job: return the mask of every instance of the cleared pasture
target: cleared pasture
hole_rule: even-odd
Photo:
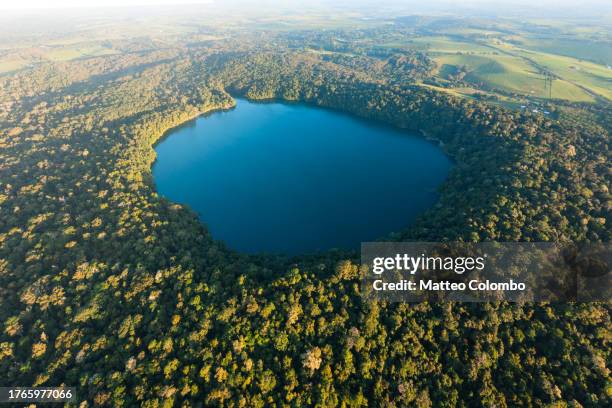
[[[451,67],[462,67],[466,73],[465,80],[479,87],[495,88],[514,93],[542,98],[549,97],[549,91],[544,86],[543,76],[521,58],[507,55],[460,55],[456,54],[434,57],[439,66],[441,75]],[[566,81],[556,79],[553,83],[552,97],[577,101],[592,101],[593,98],[577,86]]]

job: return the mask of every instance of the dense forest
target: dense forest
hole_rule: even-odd
[[[358,253],[337,251],[296,257],[238,254],[214,239],[192,210],[159,197],[152,180],[153,145],[169,130],[203,113],[233,107],[233,96],[295,101],[337,109],[415,131],[438,143],[456,164],[440,192],[440,201],[408,229],[383,238],[390,240],[607,242],[610,238],[610,105],[558,104],[558,114],[550,117],[453,96],[409,81],[429,73],[433,65],[425,54],[364,48],[356,59],[293,48],[290,36],[285,47],[250,49],[248,43],[221,42],[213,47],[134,49],[130,53],[43,65],[0,78],[0,373],[0,386],[76,386],[80,406],[216,406],[249,407],[275,406],[556,407],[598,407],[612,404],[610,305],[598,303],[522,304],[402,303],[365,302],[361,296]]]

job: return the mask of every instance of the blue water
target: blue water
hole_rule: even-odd
[[[333,248],[359,249],[360,242],[377,239],[406,227],[421,213],[437,201],[436,189],[445,178],[451,166],[449,159],[434,145],[417,136],[375,122],[359,119],[339,112],[304,105],[276,103],[254,103],[239,98],[235,109],[202,117],[173,131],[155,147],[158,157],[152,171],[158,192],[172,201],[189,205],[207,226],[215,239],[223,240],[230,248],[247,253],[266,252],[290,254],[306,253]]]

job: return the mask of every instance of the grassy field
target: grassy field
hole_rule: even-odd
[[[427,36],[417,37],[401,42],[388,43],[384,45],[414,49],[428,53],[438,64],[437,76],[443,80],[448,80],[461,68],[466,74],[463,80],[477,89],[488,90],[498,90],[528,97],[549,98],[549,89],[545,87],[543,71],[547,70],[553,73],[555,77],[552,88],[551,98],[582,102],[593,102],[596,96],[612,99],[612,69],[605,65],[591,61],[608,60],[609,46],[602,42],[587,41],[583,39],[573,40],[555,40],[526,37],[519,34],[498,35],[493,32],[486,32],[487,35],[478,36],[478,31],[470,28],[465,30],[456,30],[456,35]],[[556,53],[547,52],[555,49]]]
[[[580,39],[559,39],[537,38],[520,38],[520,47],[525,49],[574,58],[581,60],[585,60],[597,63],[603,65],[612,65],[612,44],[601,41],[597,42]]]
[[[81,45],[80,44],[62,47],[54,47],[45,51],[43,56],[52,61],[66,61],[81,58],[115,54],[117,52],[109,48],[98,45]]]
[[[542,75],[537,72],[527,62],[520,58],[507,55],[442,55],[434,58],[439,66],[441,75],[451,67],[465,67],[467,73],[465,80],[479,87],[496,88],[509,92],[541,98],[548,97],[549,93],[545,87]],[[577,86],[562,80],[556,80],[553,85],[552,97],[580,101],[593,101],[592,97]]]
[[[10,72],[19,70],[43,61],[67,61],[76,59],[116,54],[119,51],[93,43],[80,43],[78,44],[71,44],[48,46],[44,46],[25,48],[11,53],[0,58],[0,74],[5,74]]]
[[[24,60],[14,59],[10,60],[4,60],[0,61],[0,74],[1,74],[17,70],[23,68],[28,65],[28,61]]]
[[[582,61],[574,58],[563,56],[521,49],[517,51],[518,54],[536,62],[539,65],[549,70],[564,79],[579,85],[601,96],[612,99],[612,69],[605,66],[586,61]]]
[[[444,36],[424,36],[422,37],[417,37],[404,44],[397,44],[408,48],[435,53],[458,53],[456,52],[468,53],[487,54],[495,51],[486,46],[477,44],[473,42],[463,41]]]

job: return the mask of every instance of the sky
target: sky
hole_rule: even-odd
[[[519,13],[537,14],[541,16],[554,15],[560,13],[571,16],[584,15],[612,18],[612,0],[452,0],[291,0],[0,0],[0,10],[13,11],[17,13],[49,9],[59,10],[69,8],[75,10],[94,7],[144,6],[174,5],[178,11],[183,4],[212,4],[218,11],[231,9],[244,11],[251,10],[288,10],[298,13],[307,9],[319,8],[350,11],[360,11],[366,13],[384,10],[394,13],[415,14],[440,13],[454,13],[468,10],[470,13],[508,16]]]
[[[98,7],[102,6],[107,7],[127,6],[150,5],[160,5],[173,4],[177,5],[182,3],[197,4],[203,4],[212,3],[212,0],[186,0],[182,1],[158,0],[19,0],[15,1],[9,0],[0,0],[0,9],[10,9],[14,10],[25,9],[38,9],[61,8],[92,7]]]
[[[97,7],[102,6],[106,7],[144,5],[193,4],[206,4],[213,3],[215,0],[94,0],[0,0],[0,9],[31,9],[89,7]],[[429,3],[454,4],[483,4],[490,5],[503,3],[504,4],[534,4],[543,5],[548,4],[553,5],[579,8],[586,6],[598,6],[605,7],[609,6],[610,0],[539,0],[534,3],[530,0],[434,0]],[[285,5],[294,4],[298,7],[300,4],[315,3],[332,5],[335,3],[347,3],[346,1],[340,0],[275,0]],[[408,6],[419,3],[419,1],[409,0],[355,0],[348,3],[360,4],[377,3],[381,5],[385,5],[385,3],[402,4]],[[259,2],[258,0],[243,0],[240,2],[255,4]],[[224,0],[216,0],[219,3],[224,3]],[[233,1],[237,4],[241,1]]]

